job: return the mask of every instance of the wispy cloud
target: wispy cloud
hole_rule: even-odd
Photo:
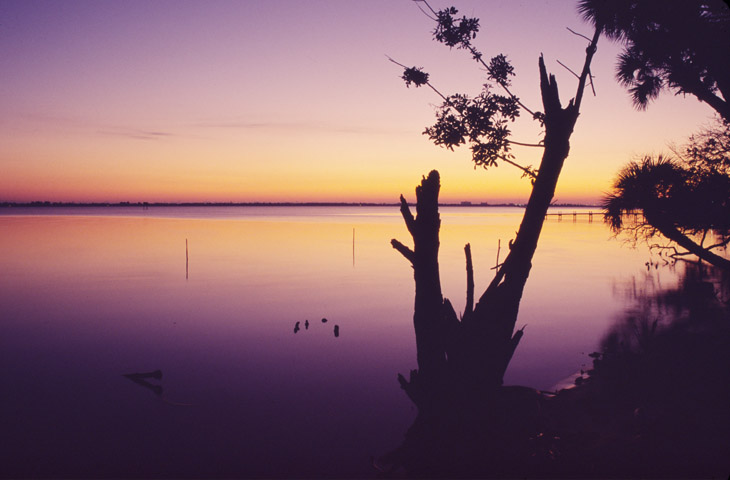
[[[392,128],[376,126],[335,124],[326,122],[309,121],[293,122],[267,121],[256,122],[244,120],[230,119],[231,120],[209,121],[201,121],[192,126],[199,128],[224,129],[247,130],[284,130],[313,131],[335,133],[360,134],[370,135],[375,134],[399,134],[411,131],[400,128]]]
[[[180,136],[175,133],[161,129],[153,129],[124,126],[104,123],[89,118],[41,113],[22,113],[14,115],[13,125],[21,128],[25,127],[40,128],[46,130],[65,132],[78,132],[84,134],[94,134],[108,136],[124,137],[139,140],[158,140]]]
[[[175,136],[175,133],[149,130],[126,128],[112,128],[110,129],[98,130],[97,133],[104,135],[114,136],[140,140],[158,140]]]

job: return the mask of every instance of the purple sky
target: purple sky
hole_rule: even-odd
[[[453,51],[431,40],[432,23],[411,0],[219,1],[4,1],[0,3],[0,189],[0,201],[59,200],[148,201],[395,201],[400,193],[410,194],[421,175],[436,167],[442,173],[442,198],[447,201],[524,201],[530,186],[513,167],[474,171],[467,148],[453,153],[432,145],[420,132],[433,121],[433,108],[439,99],[429,90],[404,88],[398,67],[387,61],[386,54],[406,64],[424,67],[442,92],[478,94],[484,74],[464,51]],[[636,155],[664,151],[668,142],[679,142],[712,117],[712,110],[693,99],[664,95],[645,112],[637,112],[612,76],[618,47],[602,38],[593,68],[598,96],[585,99],[556,201],[595,201],[608,187],[618,168]],[[579,70],[586,42],[566,31],[566,26],[589,35],[591,30],[576,14],[574,1],[453,1],[462,14],[481,18],[482,29],[475,43],[488,57],[503,52],[515,65],[514,91],[528,104],[540,110],[536,59],[543,51],[549,70],[557,75],[564,104],[575,91],[575,79],[556,60]],[[540,127],[525,118],[514,130],[516,141],[539,141]],[[524,149],[514,151],[520,163],[537,165],[540,151]],[[433,0],[432,7],[441,9],[453,3]]]

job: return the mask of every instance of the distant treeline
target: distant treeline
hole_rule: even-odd
[[[223,207],[234,206],[238,207],[253,206],[269,206],[306,207],[321,206],[332,207],[345,206],[349,207],[356,206],[378,206],[399,207],[401,203],[378,203],[356,202],[184,202],[180,203],[162,202],[120,202],[116,203],[106,202],[67,202],[34,201],[30,202],[0,202],[0,207],[130,207],[140,207],[144,208],[155,207]],[[440,203],[439,206],[454,207],[524,207],[524,204],[508,203],[491,204],[487,202],[478,203],[466,202],[458,203]],[[556,207],[595,207],[595,205],[585,204],[559,203],[551,206]]]

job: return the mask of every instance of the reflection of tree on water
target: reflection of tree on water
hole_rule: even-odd
[[[152,379],[161,380],[162,376],[161,370],[156,370],[151,372],[139,373],[124,374],[123,376],[128,379],[143,387],[148,389],[155,393],[155,395],[161,396],[163,392],[163,386],[155,384],[149,382],[148,379]]]
[[[730,274],[719,269],[693,263],[670,266],[679,270],[679,281],[677,286],[672,288],[661,288],[655,280],[656,276],[652,271],[638,284],[632,278],[632,288],[625,289],[623,294],[635,304],[627,310],[622,321],[618,323],[607,333],[602,342],[603,351],[646,351],[653,337],[673,329],[683,328],[694,332],[710,328],[714,328],[726,320],[728,302],[730,302]]]
[[[471,476],[691,477],[726,476],[730,447],[726,434],[730,429],[730,385],[727,368],[730,360],[730,275],[701,264],[676,265],[680,281],[671,287],[662,288],[656,279],[662,268],[625,290],[634,303],[604,335],[600,351],[593,354],[594,366],[576,387],[551,395],[524,387],[503,387],[498,395],[482,403],[481,414],[474,416],[475,409],[465,405],[462,411],[447,412],[438,425],[418,417],[399,450],[381,460],[381,465],[397,459],[411,474]],[[472,429],[464,428],[471,421]],[[453,425],[459,425],[458,434]]]
[[[634,400],[621,402],[642,389],[654,389],[652,372],[637,385],[623,385],[603,376],[610,354],[599,353],[593,375],[579,388],[549,396],[528,387],[503,387],[503,376],[524,331],[515,329],[520,304],[547,211],[554,195],[560,173],[567,155],[587,81],[591,80],[590,67],[600,33],[614,35],[603,17],[603,2],[581,2],[597,29],[589,43],[575,96],[563,108],[554,76],[548,74],[543,57],[539,59],[540,89],[544,113],[530,111],[509,89],[513,68],[502,54],[487,62],[472,42],[479,28],[479,19],[459,17],[456,7],[437,11],[424,1],[423,12],[437,23],[433,38],[446,45],[469,51],[487,72],[488,83],[480,96],[442,95],[421,68],[401,65],[406,86],[428,86],[445,100],[438,112],[436,124],[425,131],[434,143],[451,149],[470,143],[475,164],[486,168],[504,162],[520,168],[533,184],[521,223],[504,262],[499,264],[494,278],[475,304],[473,270],[469,245],[465,249],[467,277],[467,302],[461,319],[442,292],[438,260],[440,219],[438,208],[440,177],[434,169],[416,189],[416,216],[401,195],[401,214],[414,244],[412,248],[394,239],[390,243],[412,266],[415,283],[414,324],[418,369],[412,370],[408,379],[399,375],[401,386],[419,410],[401,448],[382,458],[381,465],[403,466],[411,476],[577,476],[648,475],[656,465],[671,466],[661,474],[675,474],[677,447],[688,443],[654,443],[651,436],[636,436]],[[511,141],[509,127],[523,109],[544,127],[544,136],[538,145]],[[512,161],[511,145],[544,148],[539,168],[524,167]],[[657,320],[639,329],[637,321],[632,324],[645,348],[658,335]],[[702,468],[717,467],[712,458],[702,456]],[[616,356],[630,358],[634,353],[627,348]],[[673,458],[662,464],[656,461],[669,452]],[[642,450],[648,450],[650,462],[642,462]],[[500,86],[506,95],[495,94],[490,88]],[[680,344],[668,351],[687,353]],[[590,14],[595,6],[600,10],[599,18]],[[699,457],[692,457],[690,464],[695,467]],[[638,353],[649,360],[648,350]]]
[[[624,427],[622,434],[632,434],[630,440],[639,451],[630,453],[629,459],[648,462],[671,476],[725,475],[730,451],[726,436],[730,428],[730,387],[727,368],[730,363],[730,311],[728,303],[730,284],[728,274],[706,266],[690,264],[685,269],[676,288],[639,293],[635,298],[635,305],[608,331],[601,344],[601,355],[596,358],[586,389],[586,397],[602,408],[604,415]]]
[[[141,386],[152,391],[160,400],[166,404],[177,406],[191,407],[195,405],[189,403],[177,402],[169,400],[162,395],[164,390],[161,385],[149,382],[150,379],[162,380],[162,371],[158,369],[150,372],[139,373],[123,374],[124,377]]]
[[[681,273],[678,286],[659,289],[649,276],[639,288],[626,289],[634,303],[604,336],[600,352],[593,354],[594,364],[586,380],[577,388],[559,393],[553,402],[555,409],[547,411],[562,439],[564,469],[572,462],[576,465],[574,472],[580,473],[579,465],[593,468],[594,474],[628,476],[652,476],[689,477],[726,475],[730,448],[726,436],[730,428],[730,387],[727,368],[730,363],[730,278],[727,273],[705,265],[687,264]]]

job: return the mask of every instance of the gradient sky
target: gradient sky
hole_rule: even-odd
[[[420,176],[435,168],[442,172],[442,201],[525,202],[531,186],[514,167],[504,165],[487,171],[473,168],[467,147],[453,152],[432,145],[420,132],[432,123],[438,97],[430,90],[404,87],[400,69],[386,59],[386,54],[405,64],[426,68],[434,85],[445,93],[479,93],[485,75],[464,51],[450,50],[430,39],[433,24],[411,0],[121,1],[0,0],[0,201],[340,201],[395,202],[401,192],[411,199]],[[598,97],[586,96],[555,198],[559,202],[595,202],[606,190],[619,167],[639,154],[664,152],[669,142],[679,142],[712,118],[713,111],[693,97],[676,97],[666,92],[645,112],[636,111],[624,90],[616,84],[613,73],[618,47],[601,38],[593,66]],[[529,106],[540,111],[537,59],[542,51],[549,70],[557,76],[564,105],[574,94],[577,80],[555,61],[559,60],[576,70],[581,69],[586,41],[567,32],[566,26],[590,36],[591,29],[578,18],[573,0],[431,1],[434,9],[454,5],[464,14],[481,18],[482,29],[475,43],[487,57],[504,52],[516,68],[513,91]],[[540,139],[540,127],[526,118],[513,128],[516,141],[535,142]],[[540,150],[519,147],[514,151],[520,163],[538,165]]]

